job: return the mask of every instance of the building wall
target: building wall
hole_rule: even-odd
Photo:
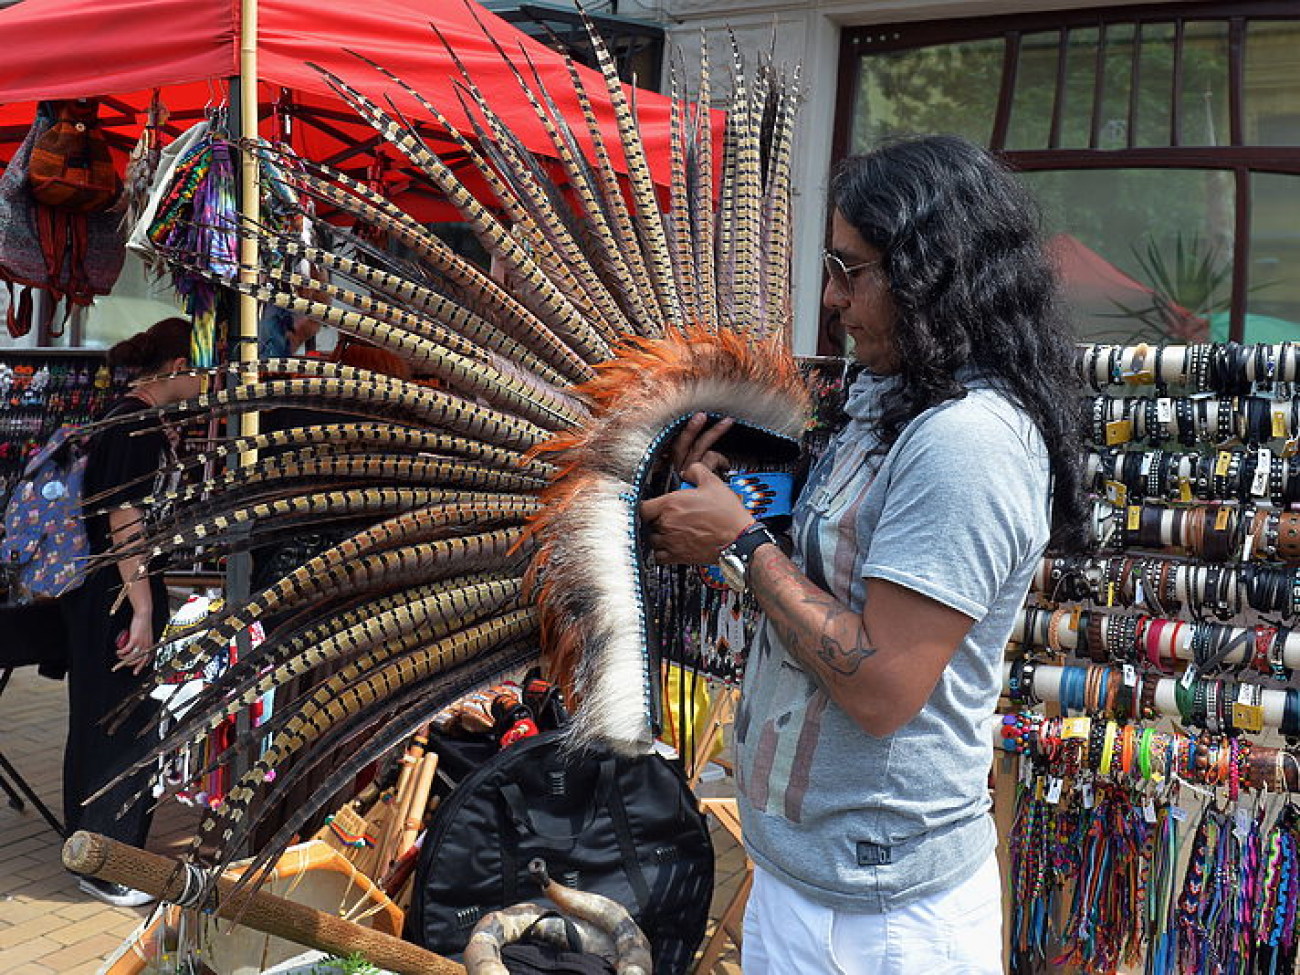
[[[777,65],[801,65],[803,100],[799,118],[793,179],[795,235],[794,282],[795,351],[801,355],[815,352],[822,280],[820,258],[826,231],[828,189],[841,31],[844,27],[1084,8],[1133,6],[1114,0],[835,0],[618,0],[618,15],[661,22],[686,65],[689,79],[698,63],[702,36],[707,37],[714,78],[731,59],[727,31],[733,31],[743,51],[750,53],[774,48]]]

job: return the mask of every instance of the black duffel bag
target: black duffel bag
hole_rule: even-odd
[[[685,974],[705,931],[714,877],[713,849],[705,819],[679,768],[658,754],[628,759],[601,752],[567,753],[561,746],[560,732],[547,732],[509,746],[466,776],[436,809],[422,847],[404,932],[405,939],[445,956],[462,953],[475,924],[486,913],[524,901],[544,901],[527,868],[531,859],[542,857],[552,878],[568,886],[604,895],[626,906],[652,944],[656,975]]]

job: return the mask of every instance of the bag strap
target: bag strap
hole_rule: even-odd
[[[650,902],[650,891],[638,857],[627,811],[617,784],[617,760],[610,755],[600,760],[597,785],[594,794],[609,812],[628,880],[638,904],[638,912],[644,912]],[[530,814],[519,786],[513,782],[506,782],[499,787],[509,812],[509,817],[518,829],[547,839],[572,840],[573,834],[549,834],[539,829]],[[511,887],[516,867],[512,849],[502,852],[509,856],[503,871]],[[504,843],[504,847],[512,847],[511,843]]]
[[[55,306],[62,297],[64,293],[57,283],[61,280],[61,271],[69,244],[68,234],[69,230],[68,223],[62,214],[49,207],[37,205],[35,211],[42,254],[45,262],[49,281],[47,288],[50,292]]]
[[[77,296],[86,294],[89,290],[89,280],[86,267],[86,262],[88,247],[88,216],[84,213],[66,213],[68,232],[67,244],[68,248],[68,311],[70,315]]]
[[[32,288],[28,286],[20,286],[11,280],[1,278],[8,289],[9,301],[6,314],[6,326],[10,336],[16,339],[25,336],[30,332],[32,325],[33,309]]]
[[[510,812],[510,818],[518,829],[549,840],[573,840],[576,834],[566,832],[561,834],[549,833],[539,828],[533,820],[521,790],[515,781],[506,781],[499,786],[499,790]],[[607,796],[612,793],[615,773],[614,762],[612,758],[601,759],[596,792],[598,796]]]
[[[557,911],[547,910],[538,917],[523,930],[515,941],[526,941],[533,936],[535,928],[544,921],[553,918],[561,919],[568,950],[574,952],[583,952],[581,936],[576,926],[570,918]]]
[[[621,792],[616,786],[614,772],[615,759],[607,758],[603,762],[611,767],[607,783],[602,775],[602,783],[606,786],[605,803],[610,813],[626,873],[638,905],[638,915],[644,915],[650,903],[650,890],[644,875],[633,838],[627,811]]]

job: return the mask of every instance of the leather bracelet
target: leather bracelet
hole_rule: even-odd
[[[1300,560],[1300,513],[1288,512],[1281,512],[1278,517],[1277,555],[1281,558],[1288,561]]]

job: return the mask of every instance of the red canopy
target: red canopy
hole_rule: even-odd
[[[412,119],[427,121],[429,116],[407,94],[349,52],[364,53],[421,92],[466,134],[472,135],[457,90],[463,76],[430,24],[435,24],[490,105],[529,148],[547,154],[551,144],[493,39],[532,82],[528,58],[567,119],[582,119],[564,58],[468,0],[259,0],[258,64],[264,135],[277,135],[276,119],[287,122],[288,140],[301,154],[362,176],[374,157],[377,135],[341,103],[310,63],[326,68],[383,105],[387,95]],[[224,80],[238,74],[239,0],[26,0],[0,12],[0,34],[6,50],[0,60],[0,157],[7,158],[32,121],[35,99],[101,96],[104,127],[119,148],[127,149],[138,135],[153,88],[162,88],[173,135],[225,98]],[[670,106],[665,97],[637,90],[635,104],[654,179],[663,186],[669,182]],[[407,194],[403,204],[426,220],[445,213],[428,193],[395,168],[388,176],[390,195]],[[595,72],[579,69],[611,147],[618,141],[604,82]],[[430,121],[426,135],[435,149],[449,148]]]

